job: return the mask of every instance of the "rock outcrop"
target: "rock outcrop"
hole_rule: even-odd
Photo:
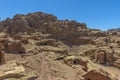
[[[50,14],[46,14],[41,12],[38,12],[34,13],[30,13],[25,15],[19,14],[15,15],[12,19],[8,18],[5,20],[0,22],[0,76],[1,80],[120,80],[120,74],[119,76],[120,70],[120,40],[119,35],[120,37],[120,32],[103,31],[96,29],[89,29],[85,23],[80,23],[73,20],[58,20],[56,16]]]
[[[9,34],[13,36],[14,35],[17,33],[23,32],[27,32],[28,34],[30,33],[34,33],[36,31],[41,31],[43,33],[48,34],[52,34],[52,37],[59,39],[66,39],[67,37],[70,38],[68,37],[73,37],[73,39],[76,34],[78,35],[78,29],[87,29],[86,24],[82,23],[77,23],[76,21],[62,20],[56,20],[58,19],[54,16],[49,14],[46,14],[39,12],[35,13],[33,13],[25,15],[23,15],[19,14],[15,15],[13,19],[9,19],[9,18],[4,21],[1,22],[1,26],[5,28],[5,29],[2,30],[5,31]]]
[[[103,70],[99,69],[97,70],[92,70],[88,72],[88,73],[84,75],[85,79],[86,80],[118,80],[113,77],[110,76],[113,76]]]
[[[24,67],[21,65],[17,65],[15,61],[10,61],[12,62],[7,62],[7,63],[1,66],[0,67],[0,80],[5,80],[7,78],[14,78],[21,77],[23,75],[21,74],[25,72],[25,71]]]
[[[86,55],[90,57],[91,59],[92,60],[96,62],[97,63],[107,65],[113,65],[114,60],[115,62],[114,56],[113,56],[115,52],[110,52],[113,50],[105,49],[107,50],[103,49],[92,49],[94,50],[87,51],[83,54]]]

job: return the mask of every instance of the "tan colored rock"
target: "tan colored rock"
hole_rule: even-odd
[[[3,32],[0,33],[0,38],[7,38],[8,36],[8,34]]]
[[[12,78],[13,77],[14,78],[19,77],[23,74],[20,73],[23,73],[25,70],[23,66],[21,65],[17,65],[15,61],[11,61],[1,66],[0,67],[0,79],[2,80],[6,78]]]
[[[31,35],[39,37],[42,39],[47,39],[51,38],[51,34],[44,34],[40,32],[34,32],[36,33],[31,33]]]
[[[22,34],[17,34],[13,36],[13,39],[17,40],[28,39],[34,39],[32,35],[29,35],[25,33],[20,33]]]
[[[101,30],[96,31],[98,30],[91,30],[91,33],[90,31],[89,36],[100,37],[107,37],[107,34],[104,32],[99,31]]]
[[[31,72],[31,74],[28,74],[22,77],[18,78],[7,78],[4,80],[36,80],[36,79],[39,80],[39,79],[37,79],[37,77],[37,75],[35,73]]]
[[[83,76],[85,79],[86,80],[118,80],[116,79],[113,77],[112,76],[112,75],[108,73],[101,69],[95,69],[97,70],[92,70],[87,73]]]
[[[0,22],[0,63],[3,63],[4,57],[6,61],[7,62],[12,60],[16,60],[17,62],[24,61],[26,62],[17,63],[15,62],[9,64],[4,64],[0,66],[5,66],[1,70],[0,68],[0,72],[3,77],[10,79],[14,79],[18,80],[22,79],[25,80],[29,79],[32,80],[36,79],[36,75],[33,74],[29,75],[29,73],[34,72],[38,75],[38,80],[85,80],[82,76],[83,74],[85,79],[88,80],[114,80],[113,76],[119,79],[120,79],[119,75],[120,71],[116,67],[120,67],[119,63],[120,55],[120,50],[119,52],[120,44],[120,37],[119,39],[120,34],[119,32],[112,34],[112,32],[109,36],[109,32],[105,32],[95,29],[89,29],[85,23],[79,23],[73,20],[72,21],[66,20],[57,20],[57,17],[50,14],[46,14],[41,12],[37,12],[35,13],[31,13],[26,15],[18,14],[12,19],[8,18],[5,20]],[[16,78],[16,76],[19,77],[19,73],[14,72],[17,68],[21,66],[21,64],[25,67],[26,71],[26,75],[22,78]],[[113,45],[110,44],[114,44],[113,49],[115,49],[115,54],[111,52],[113,51],[108,47]],[[25,54],[12,54],[14,53],[27,53]],[[2,75],[2,72],[6,72],[6,76],[5,74]],[[101,70],[101,69],[105,69],[105,71]],[[108,74],[112,72],[112,75]],[[106,66],[102,65],[104,64],[108,66]],[[9,66],[7,68],[5,65]],[[96,70],[99,69],[100,68],[100,70]],[[100,64],[95,64],[98,63]],[[1,71],[4,70],[6,71]],[[88,71],[91,70],[93,71]]]

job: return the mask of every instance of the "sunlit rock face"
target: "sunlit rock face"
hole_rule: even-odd
[[[89,29],[85,23],[78,23],[77,21],[71,20],[58,20],[56,16],[53,15],[40,12],[35,12],[37,13],[31,13],[24,15],[22,14],[18,14],[13,17],[13,19],[8,18],[5,20],[0,22],[0,80],[54,80],[120,80],[120,32],[103,31],[95,29]]]

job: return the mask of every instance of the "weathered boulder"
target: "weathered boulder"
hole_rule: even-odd
[[[17,65],[15,61],[9,61],[11,62],[7,62],[6,64],[0,66],[0,80],[4,80],[6,78],[12,78],[21,77],[22,76],[21,72],[22,74],[25,70],[23,66],[21,65]]]
[[[116,79],[113,77],[112,76],[112,75],[108,73],[101,69],[96,69],[98,70],[92,70],[85,74],[83,77],[85,77],[85,80],[118,80]]]

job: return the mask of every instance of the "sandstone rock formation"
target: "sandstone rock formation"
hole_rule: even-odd
[[[84,75],[85,79],[86,80],[117,80],[113,77],[110,76],[113,76],[103,70],[99,69],[101,70],[92,70],[88,72],[88,73]]]
[[[30,13],[25,15],[21,14],[18,14],[13,17],[13,19],[8,18],[5,20],[0,22],[0,74],[0,78],[4,78],[1,80],[120,80],[120,61],[119,63],[120,57],[120,40],[119,35],[120,37],[120,32],[103,31],[96,29],[89,29],[85,23],[79,23],[73,20],[58,20],[57,17],[50,14],[46,14],[41,12],[37,12],[35,13]]]
[[[14,77],[16,78],[22,76],[21,72],[22,74],[25,70],[23,66],[21,65],[17,65],[15,61],[10,61],[12,62],[9,62],[1,66],[0,67],[0,80],[4,80],[6,78],[13,78],[11,77],[15,78]]]
[[[25,50],[23,46],[22,48],[22,45],[20,41],[13,41],[9,43],[5,46],[5,52],[12,53],[25,53]]]

